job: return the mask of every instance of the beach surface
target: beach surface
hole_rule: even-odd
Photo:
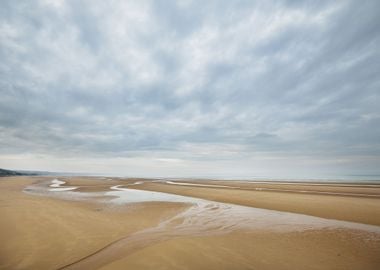
[[[350,183],[239,181],[142,179],[129,179],[106,177],[4,177],[0,179],[0,269],[380,269],[380,186],[376,183]]]

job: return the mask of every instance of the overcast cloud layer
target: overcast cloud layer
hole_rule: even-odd
[[[115,1],[27,1],[2,0],[0,7],[0,168],[99,172],[141,176],[195,176],[246,177],[258,176],[311,177],[319,175],[380,174],[380,1]]]

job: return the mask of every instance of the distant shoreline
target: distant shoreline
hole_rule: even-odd
[[[241,181],[258,183],[259,182],[292,183],[314,183],[345,184],[343,183],[352,184],[380,184],[380,175],[375,174],[359,175],[331,176],[325,177],[282,177],[264,176],[242,177],[230,177],[208,176],[180,177],[170,176],[166,177],[158,176],[156,177],[152,176],[112,174],[101,173],[69,172],[58,172],[40,171],[16,170],[0,169],[0,177],[19,176],[48,176],[95,177],[111,177],[115,178],[138,179],[164,180],[193,181]]]

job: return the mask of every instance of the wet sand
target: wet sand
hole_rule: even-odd
[[[223,181],[178,181],[173,184],[164,180],[100,178],[80,177],[75,178],[63,177],[41,177],[13,177],[0,179],[0,269],[380,269],[380,207],[379,186],[371,184],[365,185],[338,184],[316,185],[280,183],[258,183]]]
[[[130,188],[159,191],[195,197],[217,201],[267,209],[297,213],[321,217],[362,223],[376,225],[380,226],[380,184],[347,184],[341,183],[337,184],[319,183],[259,183],[243,181],[189,181],[185,181],[176,181],[177,185],[169,184],[165,181],[158,182],[146,181],[141,185],[131,186]],[[182,183],[190,183],[194,185],[200,184],[205,185],[227,186],[230,188],[178,185]]]

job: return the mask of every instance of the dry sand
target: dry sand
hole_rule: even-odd
[[[112,186],[121,185],[131,188],[165,192],[190,196],[222,202],[310,215],[319,217],[372,224],[373,232],[352,227],[340,227],[276,230],[268,223],[267,227],[234,226],[232,230],[210,227],[202,233],[196,231],[198,225],[194,224],[194,231],[188,229],[185,233],[181,232],[179,224],[184,221],[175,216],[190,208],[188,204],[177,202],[156,202],[119,205],[103,203],[104,196],[82,200],[69,200],[57,197],[34,195],[22,191],[25,187],[39,185],[51,180],[51,177],[12,177],[0,179],[0,269],[59,269],[65,266],[69,269],[335,269],[380,269],[380,208],[379,185],[308,185],[301,183],[296,185],[221,181],[202,181],[201,184],[229,186],[228,188],[172,185],[164,182],[153,182],[146,179],[123,179],[76,177],[78,178],[58,177],[69,185],[80,187],[74,192],[84,192],[93,194],[107,190]],[[164,227],[156,226],[174,217],[169,226]],[[209,215],[204,224],[211,222],[213,217]],[[199,185],[200,181],[181,181]],[[320,192],[339,193],[329,195]],[[132,185],[136,182],[144,182],[137,185]],[[296,191],[309,191],[304,194]],[[217,229],[221,233],[214,233]]]
[[[379,243],[362,243],[354,237],[362,237],[354,232],[342,231],[311,231],[299,233],[275,233],[268,231],[260,231],[258,232],[239,232],[221,236],[199,237],[186,237],[167,241],[142,249],[131,255],[105,266],[101,270],[131,269],[229,269],[324,269],[378,269],[380,261],[378,257],[379,251]]]

